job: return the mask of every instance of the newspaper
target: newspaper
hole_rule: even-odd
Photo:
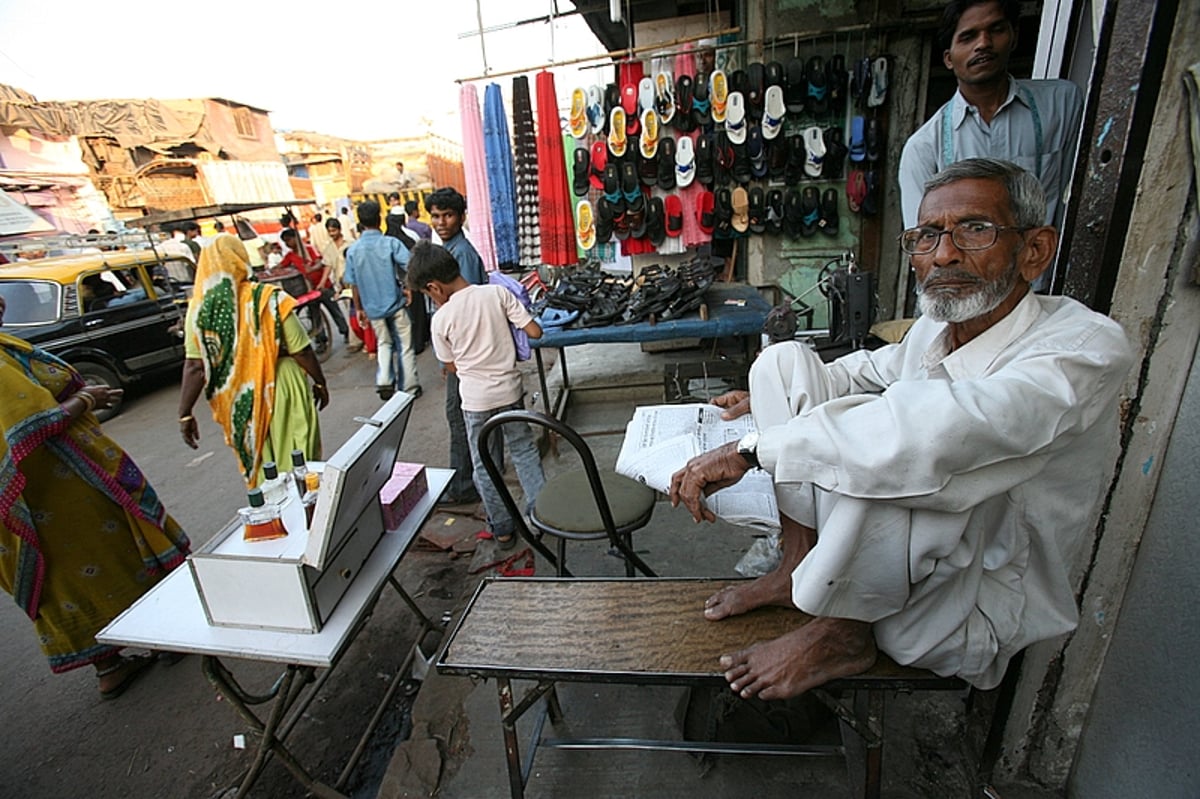
[[[741,438],[755,429],[752,417],[748,414],[729,422],[721,418],[722,409],[710,404],[681,404],[638,407],[628,425],[615,470],[619,473],[639,481],[663,493],[669,492],[672,475],[697,455]],[[731,523],[750,527],[769,533],[779,530],[779,515],[771,476],[763,470],[753,468],[737,483],[714,493],[706,498],[707,507],[717,516]]]

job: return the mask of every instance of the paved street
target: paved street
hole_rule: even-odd
[[[117,701],[101,701],[91,667],[53,676],[38,648],[27,618],[8,600],[0,608],[0,701],[6,745],[0,752],[1,794],[26,799],[165,797],[207,799],[231,783],[249,762],[248,752],[233,749],[233,735],[246,732],[246,724],[221,702],[202,676],[199,658],[191,655],[172,667],[159,663]],[[177,421],[178,379],[171,375],[132,392],[122,413],[106,425],[107,431],[128,450],[148,476],[169,510],[190,534],[194,547],[206,541],[244,501],[244,489],[233,457],[202,401],[196,406],[202,435],[200,451],[189,450],[180,439]],[[337,675],[336,701],[318,698],[293,738],[324,780],[334,781],[365,720],[385,686],[383,676],[402,659],[414,632],[401,601],[385,592],[374,619],[348,653]],[[363,354],[345,357],[340,347],[324,365],[332,400],[321,416],[324,447],[328,455],[358,427],[353,417],[371,414],[380,404],[374,390],[374,365]],[[419,358],[425,395],[418,400],[399,457],[443,466],[447,459],[440,373],[430,350]],[[403,584],[435,618],[457,602],[456,587],[466,566],[439,553],[415,553],[399,571]],[[298,789],[279,763],[271,763],[254,797],[296,797]],[[250,690],[266,691],[279,673],[276,668],[235,661],[235,673],[250,675]],[[402,718],[395,713],[383,723],[397,733]],[[378,779],[367,766],[355,781]],[[384,768],[389,751],[380,752],[378,770]]]

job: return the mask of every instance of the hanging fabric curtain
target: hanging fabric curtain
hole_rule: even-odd
[[[543,263],[553,266],[563,266],[576,263],[576,250],[571,200],[568,185],[560,119],[553,74],[544,70],[536,75],[538,129],[537,129],[539,172],[539,206],[542,226],[541,249]]]
[[[519,266],[519,256],[517,238],[516,182],[507,120],[500,86],[494,83],[487,86],[485,93],[484,118],[484,137],[486,154],[488,186],[490,192],[493,227],[498,264],[501,269],[512,270]]]
[[[520,262],[523,267],[534,268],[541,264],[540,214],[538,190],[539,178],[537,143],[528,77],[523,76],[513,78],[513,135],[515,142],[515,175],[517,191],[517,224]]]
[[[460,94],[460,113],[463,129],[464,168],[467,186],[469,237],[479,254],[487,271],[496,271],[498,265],[493,235],[493,228],[482,121],[476,89],[471,83],[462,86]]]

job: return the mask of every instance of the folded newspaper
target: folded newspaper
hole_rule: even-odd
[[[750,414],[731,421],[721,419],[722,408],[709,404],[639,406],[628,425],[615,470],[621,474],[637,480],[663,493],[669,492],[671,477],[693,457],[732,441],[736,441],[755,429]],[[754,468],[737,483],[714,493],[706,498],[707,507],[719,517],[731,523],[751,527],[767,533],[779,530],[779,517],[771,475],[764,471]]]

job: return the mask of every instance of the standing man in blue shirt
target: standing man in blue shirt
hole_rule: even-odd
[[[403,287],[404,271],[409,259],[409,252],[399,240],[381,234],[381,206],[375,201],[363,201],[357,209],[359,223],[364,229],[359,239],[347,249],[344,283],[352,287],[354,309],[363,325],[369,320],[377,339],[377,367],[376,388],[381,400],[390,399],[398,386],[418,398],[421,394],[415,355],[412,348],[410,319],[406,310],[407,300]]]
[[[446,249],[458,263],[461,276],[469,283],[479,285],[487,283],[487,278],[481,257],[462,231],[466,209],[466,199],[455,188],[445,187],[433,192],[425,198],[425,206],[430,215],[432,227]],[[445,410],[450,433],[450,466],[456,471],[440,504],[460,504],[480,501],[472,479],[473,468],[462,409],[458,375],[452,371],[445,371],[446,385],[446,399]],[[502,451],[499,447],[501,436],[494,436],[493,441],[497,448],[491,453],[496,463],[503,463]]]

